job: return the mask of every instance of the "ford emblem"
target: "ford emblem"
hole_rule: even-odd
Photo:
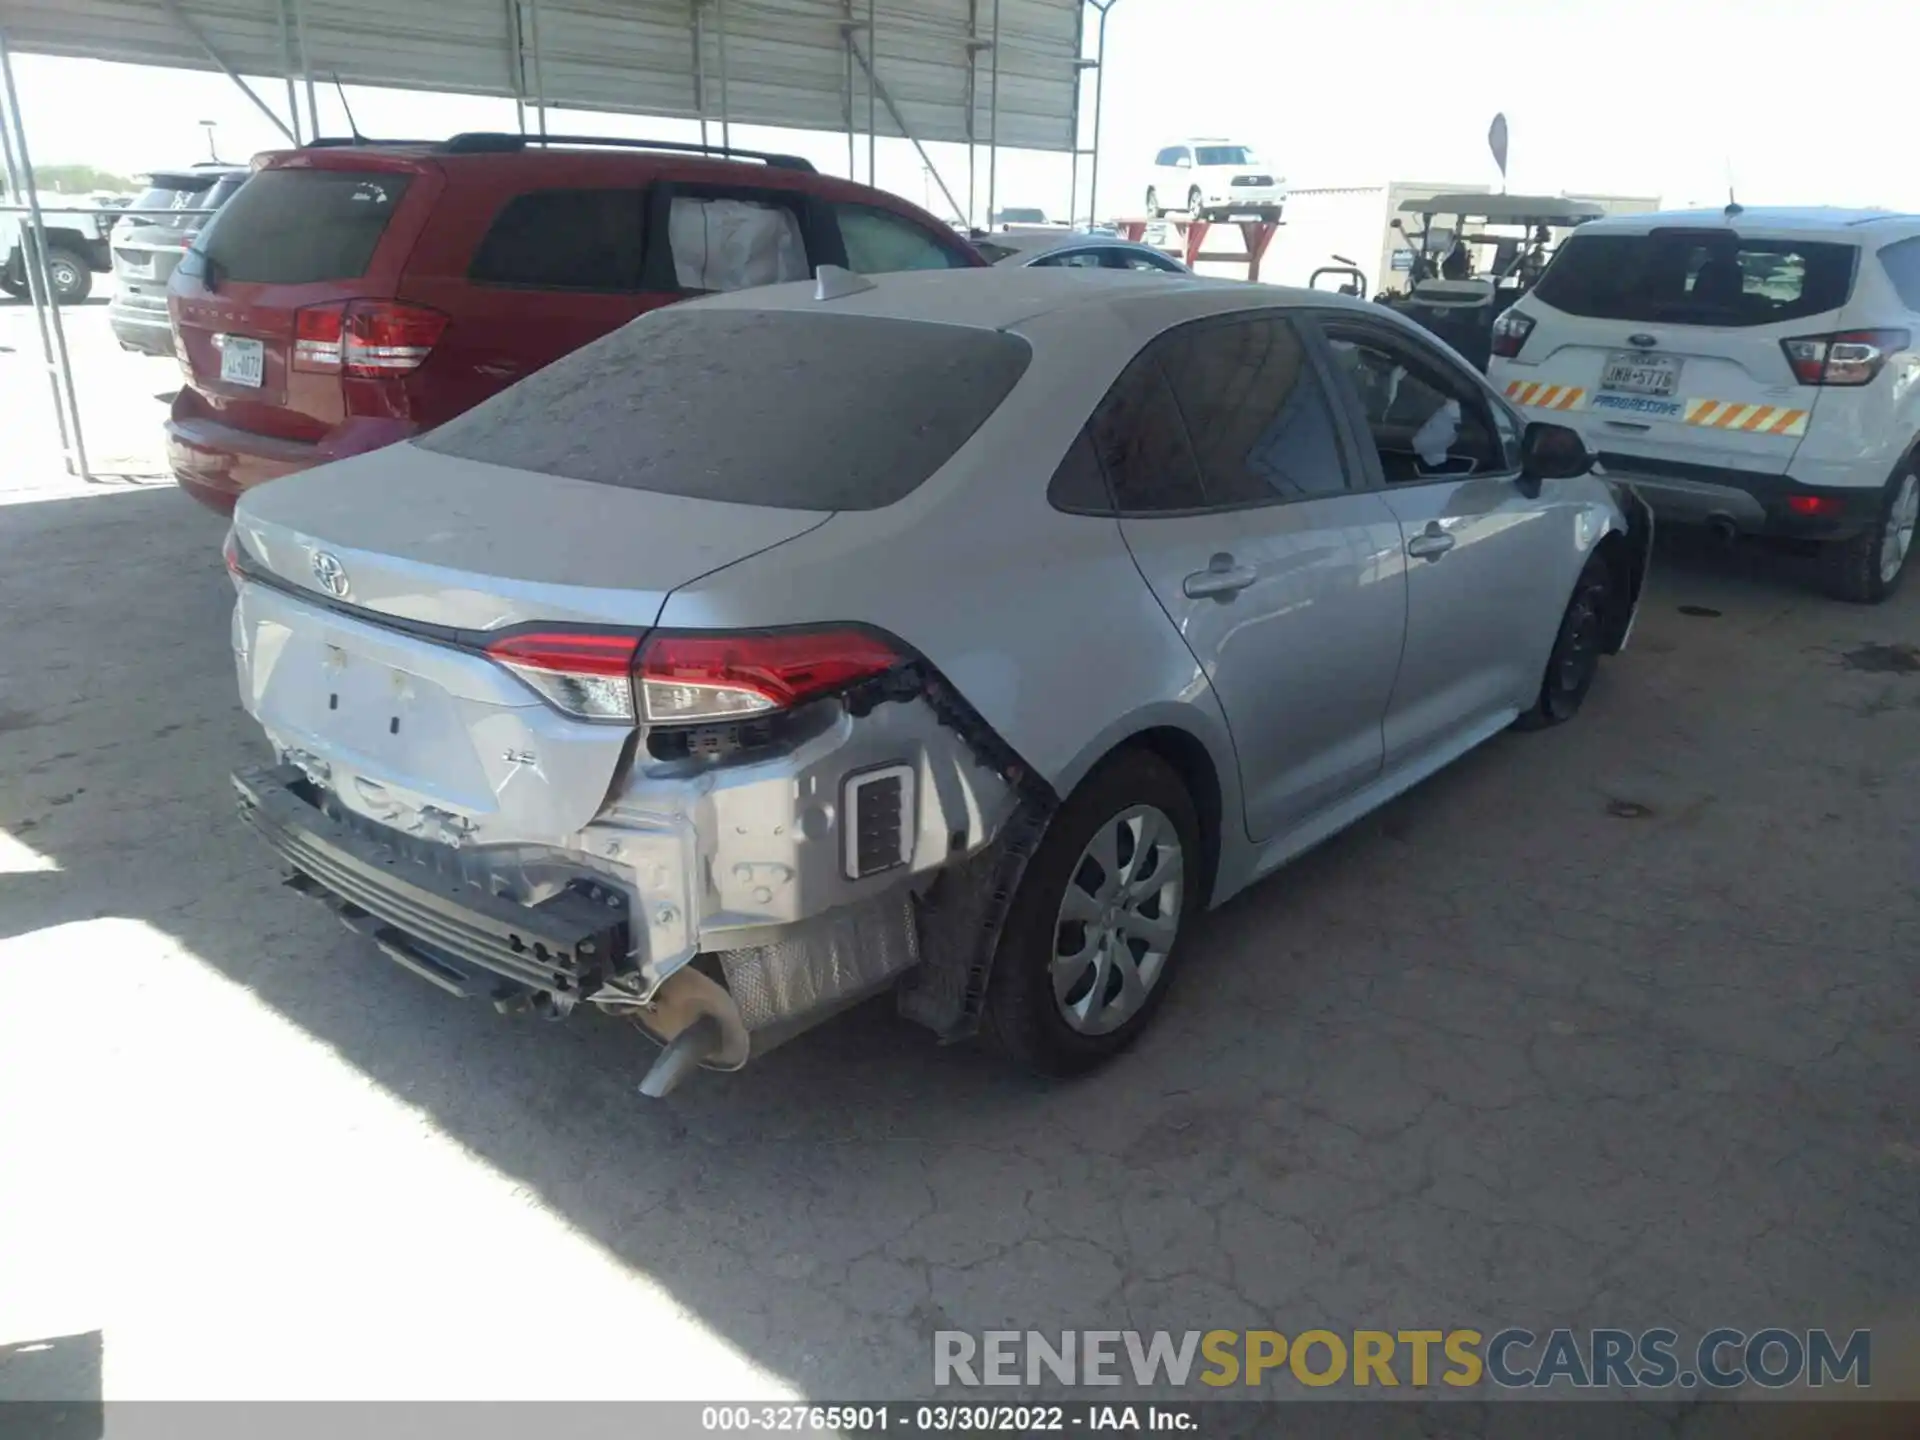
[[[1628,336],[1628,342],[1630,346],[1640,349],[1653,349],[1657,343],[1656,337],[1650,334],[1638,333]]]
[[[321,587],[336,598],[345,598],[349,590],[349,580],[343,565],[338,557],[327,551],[317,550],[312,554],[311,565],[314,576]]]

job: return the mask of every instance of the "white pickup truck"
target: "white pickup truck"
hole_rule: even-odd
[[[93,275],[111,270],[110,234],[119,215],[115,209],[102,205],[97,197],[38,192],[35,197],[41,209],[47,237],[47,265],[56,301],[63,304],[79,303],[91,294]],[[29,295],[27,264],[30,219],[26,214],[0,210],[0,290],[17,299]],[[0,186],[0,203],[15,204],[14,197]]]

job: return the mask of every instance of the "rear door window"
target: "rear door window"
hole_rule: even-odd
[[[1886,247],[1879,251],[1879,259],[1903,304],[1911,311],[1920,313],[1920,237],[1915,237]]]
[[[879,509],[906,496],[946,463],[1004,401],[1028,366],[1028,343],[1001,331],[841,313],[672,306],[657,310],[553,363],[415,442],[434,453],[583,481],[728,503],[828,511]]]
[[[470,268],[470,278],[481,284],[589,292],[631,292],[640,288],[644,246],[645,192],[637,188],[539,190],[516,196],[503,207],[479,245]]]
[[[839,223],[850,270],[857,273],[872,274],[931,269],[965,268],[968,261],[951,246],[943,244],[920,225],[880,208],[851,204],[836,204],[833,208]]]
[[[679,288],[702,293],[724,292],[809,278],[812,272],[799,215],[790,205],[779,201],[677,193],[672,196],[668,216],[669,243]]]
[[[182,265],[183,273],[204,275],[210,265],[221,281],[291,285],[356,279],[365,274],[381,238],[411,183],[411,177],[403,173],[297,169],[269,169],[256,172],[221,210]]]
[[[1579,234],[1569,237],[1547,269],[1535,293],[1542,302],[1573,316],[1629,322],[1751,327],[1807,318],[1842,308],[1850,297],[1859,248],[1842,242],[1747,238],[1730,231],[1667,229],[1644,235]]]
[[[1113,385],[1093,415],[1090,425],[1095,453],[1111,488],[1114,505],[1124,514],[1204,511],[1209,501],[1176,398],[1155,355],[1155,347],[1138,356]]]

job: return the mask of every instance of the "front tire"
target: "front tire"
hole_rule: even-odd
[[[1197,220],[1204,218],[1204,197],[1198,187],[1190,190],[1187,203],[1188,213],[1192,219]]]
[[[1578,579],[1566,609],[1533,706],[1514,721],[1516,729],[1539,730],[1566,722],[1578,713],[1597,673],[1608,619],[1614,602],[1615,576],[1604,555],[1590,556]]]
[[[1905,461],[1887,486],[1878,518],[1853,539],[1824,545],[1822,559],[1827,590],[1837,598],[1856,604],[1879,604],[1896,592],[1908,569],[1920,507],[1920,465],[1912,459]]]
[[[1000,1048],[1029,1068],[1049,1076],[1070,1076],[1091,1070],[1124,1050],[1147,1027],[1165,996],[1184,933],[1203,902],[1199,825],[1193,802],[1182,780],[1166,762],[1143,750],[1128,750],[1106,762],[1069,797],[1052,819],[1015,896],[997,947],[986,1004],[987,1032]]]

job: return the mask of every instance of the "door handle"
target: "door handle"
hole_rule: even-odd
[[[1254,583],[1259,576],[1254,568],[1237,564],[1231,554],[1219,553],[1213,556],[1207,569],[1189,574],[1183,581],[1182,591],[1189,599],[1213,598],[1224,603]]]
[[[1443,531],[1437,521],[1430,521],[1426,530],[1408,541],[1406,548],[1409,555],[1432,562],[1436,561],[1453,548],[1456,543],[1455,538]]]

